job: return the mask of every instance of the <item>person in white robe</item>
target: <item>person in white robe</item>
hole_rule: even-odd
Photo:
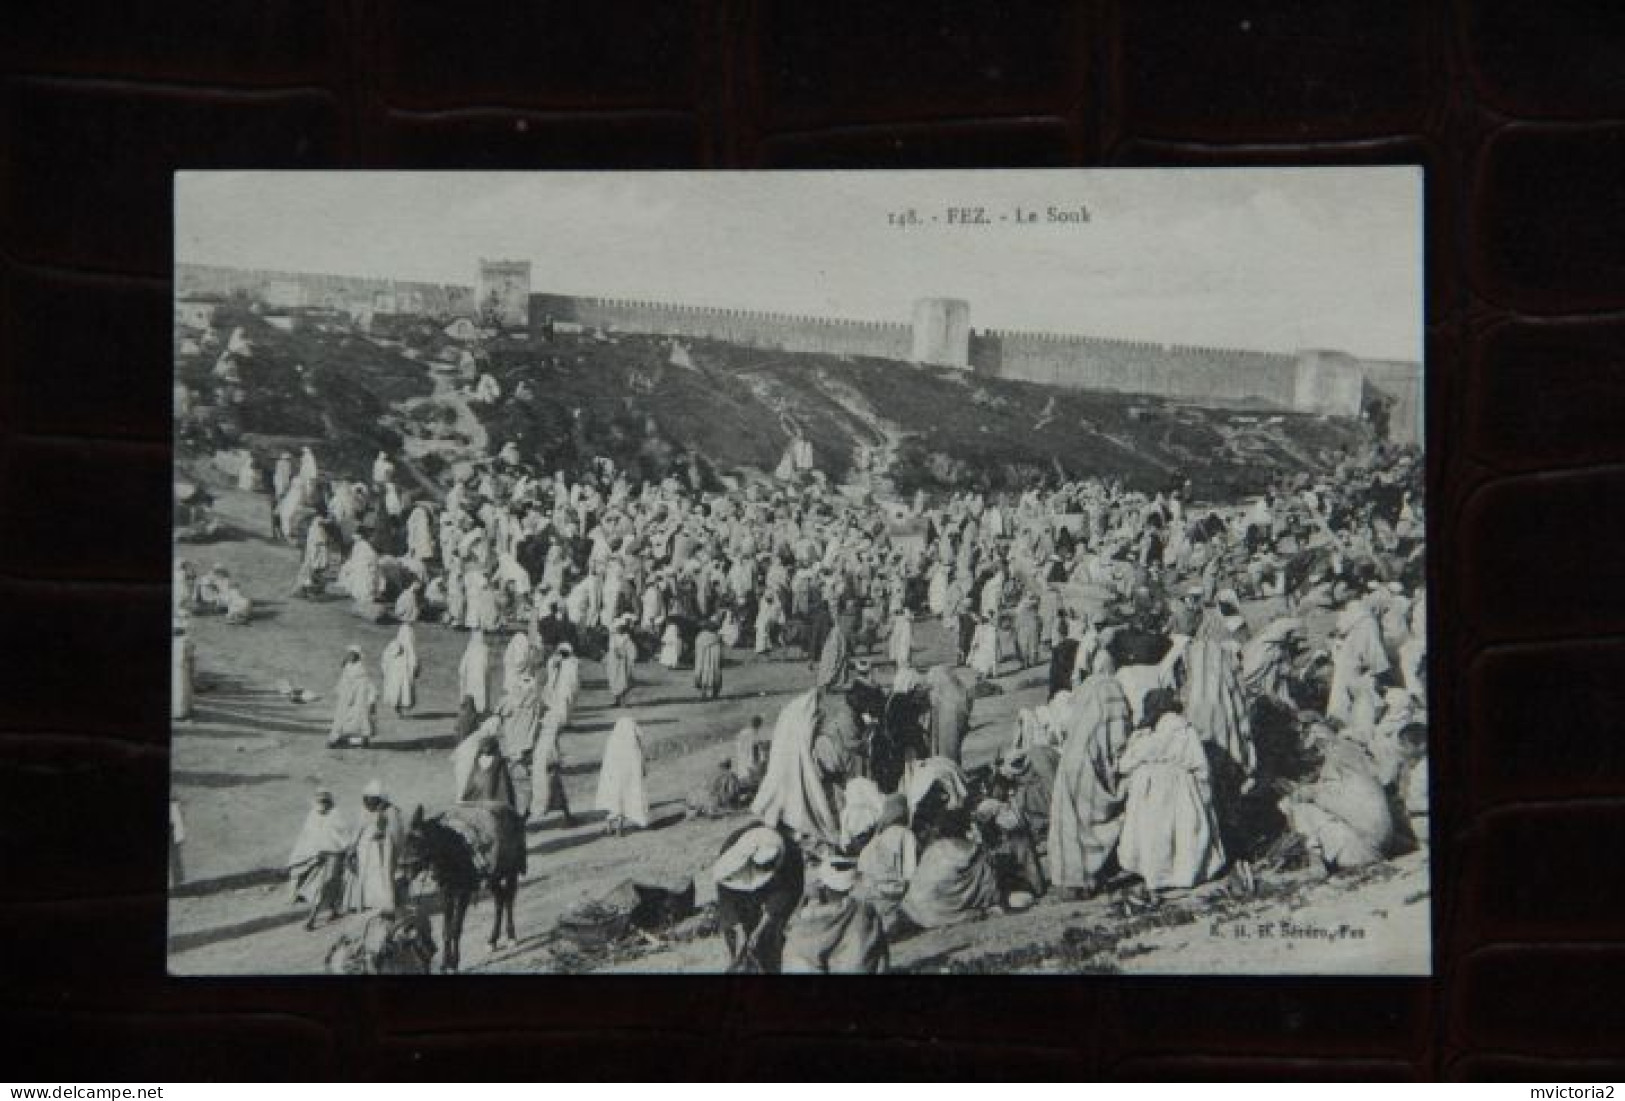
[[[767,766],[757,795],[752,804],[752,812],[767,826],[777,826],[782,822],[803,837],[837,846],[840,841],[839,819],[829,800],[812,750],[818,731],[819,691],[815,688],[790,700],[780,713],[771,740]]]
[[[319,592],[325,587],[327,571],[331,568],[332,557],[329,534],[325,523],[318,517],[311,522],[306,534],[304,552],[299,573],[299,584],[302,592]]]
[[[308,484],[314,484],[318,476],[318,470],[317,461],[310,447],[302,447],[299,470],[299,477]]]
[[[313,930],[320,911],[325,907],[334,921],[341,918],[344,904],[344,861],[356,837],[342,813],[335,809],[332,791],[322,789],[317,792],[285,865],[292,887],[293,901],[309,905],[304,929]]]
[[[695,686],[701,697],[715,699],[720,695],[722,684],[722,639],[707,621],[694,639],[694,658]]]
[[[1121,827],[1122,802],[1118,764],[1130,732],[1131,713],[1127,698],[1115,676],[1115,664],[1104,650],[1096,656],[1092,673],[1074,693],[1070,705],[1070,731],[1060,754],[1052,796],[1048,841],[1051,880],[1075,897],[1090,895],[1100,887],[1099,877],[1114,852]]]
[[[452,627],[464,627],[467,614],[467,600],[462,571],[454,568],[444,576],[445,596],[445,614],[443,622]]]
[[[366,538],[358,535],[353,544],[350,555],[340,571],[339,580],[341,585],[357,604],[369,604],[374,600],[381,587],[381,578],[378,554]]]
[[[736,734],[730,764],[735,776],[743,786],[754,786],[760,778],[761,770],[757,762],[758,758],[762,720],[761,715],[756,715]]]
[[[422,617],[423,587],[421,580],[412,580],[399,594],[393,606],[393,617],[402,624],[416,623]]]
[[[603,666],[611,698],[616,706],[621,706],[632,687],[632,673],[637,657],[636,644],[628,632],[628,621],[624,617],[609,638],[603,661]]]
[[[555,653],[556,665],[551,665],[551,673],[546,689],[548,711],[558,714],[560,727],[567,725],[580,689],[580,663],[569,643],[564,641]]]
[[[599,612],[597,623],[606,631],[611,629],[615,620],[621,613],[622,594],[626,583],[625,569],[621,561],[617,558],[609,561],[604,570],[602,585],[602,590],[604,595]]]
[[[378,690],[368,673],[359,646],[351,646],[348,650],[334,691],[335,707],[327,741],[330,747],[337,746],[347,738],[359,739],[363,746],[368,745],[375,731],[375,715]]]
[[[253,617],[253,602],[236,583],[229,580],[223,583],[221,591],[225,622],[232,625],[247,625]]]
[[[254,492],[259,488],[260,480],[260,471],[252,453],[245,453],[244,458],[238,469],[237,488],[243,492]]]
[[[1226,864],[1213,802],[1207,757],[1200,735],[1179,712],[1170,710],[1156,718],[1154,725],[1132,734],[1117,767],[1124,778],[1125,811],[1117,850],[1120,867],[1141,877],[1147,889],[1154,891],[1194,887],[1219,875]]]
[[[487,610],[484,604],[484,595],[490,586],[482,568],[471,561],[462,572],[463,604],[462,626],[469,629],[488,630],[495,628],[488,627],[481,621]]]
[[[600,609],[600,599],[599,580],[596,576],[589,574],[578,581],[570,590],[565,603],[566,614],[571,623],[579,627],[586,627],[598,616]]]
[[[436,553],[436,543],[432,524],[427,506],[419,503],[409,514],[407,524],[407,551],[409,556],[418,560],[426,565],[434,560]]]
[[[1247,703],[1242,688],[1236,659],[1230,644],[1209,637],[1199,628],[1198,636],[1192,640],[1184,654],[1188,677],[1184,689],[1184,715],[1206,742],[1214,744],[1225,753],[1244,777],[1252,777],[1257,767],[1257,755]]]
[[[887,647],[888,657],[899,668],[910,664],[913,650],[913,627],[911,615],[904,609],[891,619],[891,632]]]
[[[1393,840],[1394,826],[1390,798],[1377,777],[1377,765],[1363,746],[1322,726],[1310,732],[1307,743],[1323,757],[1316,780],[1296,786],[1279,804],[1291,829],[1303,837],[1312,857],[1327,873],[1372,864],[1384,858]]]
[[[730,649],[736,648],[739,644],[741,636],[741,624],[738,616],[732,608],[727,608],[723,612],[718,633],[719,638],[723,645]]]
[[[574,826],[575,820],[570,808],[562,780],[564,761],[560,744],[561,726],[557,712],[549,710],[542,716],[533,749],[530,769],[532,786],[530,808],[531,815],[539,819],[555,810],[563,813],[563,825],[567,828]]]
[[[405,839],[406,827],[399,809],[392,804],[379,781],[374,778],[363,791],[363,815],[353,843],[356,856],[356,875],[348,882],[347,909],[392,913],[404,899],[406,886],[405,875],[399,864],[400,849]]]
[[[415,706],[415,683],[418,672],[415,633],[409,622],[403,622],[398,629],[396,636],[384,649],[381,660],[384,703],[392,708],[398,717]]]
[[[666,604],[663,587],[659,582],[647,584],[642,593],[639,625],[641,630],[648,632],[654,632],[666,615]]]
[[[1332,653],[1333,667],[1326,717],[1345,722],[1351,718],[1357,693],[1368,679],[1378,678],[1390,668],[1389,658],[1383,643],[1378,622],[1365,601],[1357,599],[1345,606],[1338,619],[1337,634]]]
[[[491,715],[475,724],[452,749],[450,760],[453,776],[453,781],[449,798],[453,802],[462,801],[470,779],[477,767],[482,747],[501,743],[505,719],[500,715]]]
[[[278,502],[282,501],[287,495],[293,479],[294,473],[293,459],[290,453],[284,451],[279,455],[273,470],[273,486],[275,498]]]
[[[1411,608],[1409,623],[1409,638],[1399,646],[1400,671],[1404,687],[1419,703],[1427,700],[1425,670],[1427,649],[1426,628],[1426,603],[1424,595],[1418,593]]]
[[[502,666],[503,674],[501,694],[505,697],[515,692],[524,676],[531,671],[534,658],[530,636],[522,631],[518,631],[510,639],[504,651]]]
[[[756,615],[754,652],[759,655],[765,655],[771,651],[778,631],[784,622],[782,609],[777,593],[770,591],[763,598]]]
[[[1000,660],[998,631],[996,621],[985,615],[981,617],[974,632],[967,660],[968,665],[978,678],[989,679],[996,677]]]
[[[195,647],[183,623],[178,621],[173,631],[172,654],[172,686],[171,715],[173,720],[190,720],[193,709],[195,659]]]
[[[340,480],[333,484],[329,495],[328,511],[334,520],[347,525],[356,519],[358,511],[357,506],[357,496],[349,482]]]
[[[662,636],[662,643],[658,659],[659,663],[668,670],[674,670],[680,667],[683,647],[680,629],[675,621],[668,621]]]
[[[933,568],[928,585],[927,603],[931,614],[938,616],[944,615],[949,607],[948,598],[950,575],[950,567],[944,563],[939,563]]]
[[[459,682],[458,699],[467,698],[472,700],[477,711],[482,714],[490,711],[493,700],[489,651],[483,631],[475,630],[471,635],[459,664]]]
[[[985,583],[981,591],[979,607],[981,614],[991,620],[995,620],[1001,610],[1005,580],[1005,573],[1000,568]]]
[[[639,829],[648,827],[650,816],[644,773],[645,764],[643,739],[639,726],[631,716],[622,714],[618,719],[605,745],[596,798],[597,808],[607,814],[606,831],[620,836],[629,824]]]
[[[288,492],[279,499],[277,506],[281,528],[289,543],[297,545],[298,533],[297,524],[301,511],[307,507],[302,489],[303,483],[296,479],[289,487]]]

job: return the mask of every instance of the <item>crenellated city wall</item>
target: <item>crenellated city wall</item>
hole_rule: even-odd
[[[1065,387],[1139,393],[1175,398],[1229,402],[1260,401],[1293,408],[1297,383],[1297,356],[1229,348],[1171,345],[1042,332],[983,330],[972,335],[970,354],[971,369],[991,376]]]
[[[1001,330],[969,331],[968,326],[960,331],[969,344],[961,361],[979,374],[1044,384],[1226,402],[1259,401],[1294,408],[1298,369],[1296,356],[1226,348],[1194,347],[1095,338],[1068,334]],[[901,323],[831,319],[806,315],[694,306],[645,300],[532,294],[531,323],[537,328],[548,319],[615,331],[704,337],[768,349],[910,360],[918,358],[916,326]],[[950,353],[936,362],[953,361]]]
[[[550,320],[612,331],[705,338],[769,350],[876,358],[961,367],[986,376],[1051,385],[1227,404],[1260,404],[1307,413],[1352,417],[1367,415],[1375,403],[1385,407],[1391,438],[1419,443],[1423,430],[1423,379],[1419,363],[1361,360],[1338,351],[1310,349],[1291,354],[1103,338],[1064,333],[970,328],[970,304],[958,299],[921,298],[908,322],[873,321],[629,299],[536,293],[523,297],[530,266],[525,261],[481,261],[477,283],[486,294],[500,281],[509,325],[525,316],[534,332]],[[178,263],[176,267],[176,294],[245,292],[272,306],[328,306],[362,314],[415,314],[444,319],[475,315],[476,287],[318,274],[247,270]]]
[[[224,296],[239,292],[276,307],[320,307],[344,310],[355,315],[368,312],[420,314],[441,319],[474,314],[474,287],[378,278],[236,268],[178,262],[175,267],[176,295],[210,294]]]
[[[909,360],[913,336],[911,326],[903,323],[841,319],[777,312],[697,306],[629,299],[533,294],[531,298],[531,322],[534,330],[549,320],[623,332],[665,334],[712,339],[773,350]]]

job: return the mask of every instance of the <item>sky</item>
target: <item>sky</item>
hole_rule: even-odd
[[[486,173],[190,172],[176,177],[176,261],[471,285],[478,257],[531,260],[533,291],[662,301],[905,322],[917,297],[965,298],[974,328],[1020,329],[1275,351],[1330,347],[1368,358],[1420,360],[1423,323],[1421,169],[1383,168],[702,173]],[[1049,222],[1047,209],[1074,210],[1087,207],[1088,222]],[[951,209],[981,208],[988,224],[960,224]],[[915,224],[890,224],[908,210]]]

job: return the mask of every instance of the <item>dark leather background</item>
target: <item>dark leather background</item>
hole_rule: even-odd
[[[393,3],[382,0],[59,2],[6,6],[0,91],[0,418],[0,976],[6,1048],[0,1079],[70,1081],[198,1078],[703,1075],[1493,1077],[1580,1082],[1625,1078],[1625,432],[1625,8],[1617,4],[1377,2],[998,2],[921,4],[907,16],[872,2],[785,0]],[[1437,978],[1431,981],[1195,980],[820,981],[532,979],[418,982],[169,981],[164,974],[171,173],[175,168],[536,168],[1182,165],[1422,163],[1427,174],[1430,473],[1432,477]]]

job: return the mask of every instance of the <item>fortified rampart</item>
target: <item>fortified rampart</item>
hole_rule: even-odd
[[[1360,360],[1360,368],[1369,390],[1375,390],[1391,403],[1388,413],[1388,437],[1394,441],[1421,444],[1425,437],[1425,399],[1423,375],[1418,364],[1410,361]]]
[[[1333,350],[1305,350],[1294,355],[1228,348],[1170,345],[1056,333],[970,328],[970,304],[958,299],[926,298],[914,304],[910,322],[870,321],[626,299],[528,293],[529,263],[524,261],[480,261],[477,285],[500,309],[502,324],[528,323],[534,332],[550,320],[615,331],[706,338],[770,350],[877,358],[964,368],[983,375],[1072,388],[1101,390],[1221,404],[1259,404],[1313,414],[1381,417],[1394,441],[1420,443],[1423,436],[1423,375],[1418,363],[1359,359]],[[476,315],[476,287],[321,274],[239,269],[208,265],[176,264],[176,296],[246,294],[270,305],[343,309],[358,318],[376,313],[421,315],[441,320]]]
[[[1218,347],[1199,347],[1107,339],[1056,333],[986,330],[973,336],[970,361],[973,370],[986,375],[1065,387],[1148,394],[1161,397],[1234,403],[1262,402],[1295,409],[1296,356]],[[1349,413],[1358,414],[1357,404]]]
[[[270,305],[286,307],[296,306],[341,309],[357,317],[375,312],[420,314],[441,319],[474,315],[474,292],[472,287],[364,277],[247,269],[183,263],[175,266],[176,295],[210,294],[224,296],[239,292]]]
[[[530,299],[531,327],[537,330],[549,320],[630,333],[667,334],[711,339],[780,351],[888,358],[907,361],[910,357],[913,340],[911,326],[902,323],[827,318],[818,316],[685,305],[625,299],[533,294]]]
[[[531,326],[537,331],[549,320],[622,332],[705,337],[764,349],[873,357],[966,368],[983,375],[1070,388],[1100,390],[1227,405],[1259,405],[1322,415],[1358,417],[1379,409],[1385,413],[1391,439],[1403,443],[1421,441],[1422,375],[1417,363],[1361,360],[1337,351],[1310,350],[1292,354],[1099,338],[1072,334],[969,328],[969,304],[956,299],[923,299],[915,303],[910,324],[845,320],[759,311],[722,309],[629,299],[597,298],[537,293],[530,296]]]
[[[914,303],[912,321],[912,345],[910,357],[914,362],[963,368],[969,366],[970,327],[969,320],[969,303],[961,299],[923,298]]]
[[[507,260],[492,260],[481,258],[478,263],[475,296],[481,319],[506,328],[521,328],[528,324],[528,299],[531,292],[531,276],[532,266],[529,261]]]

